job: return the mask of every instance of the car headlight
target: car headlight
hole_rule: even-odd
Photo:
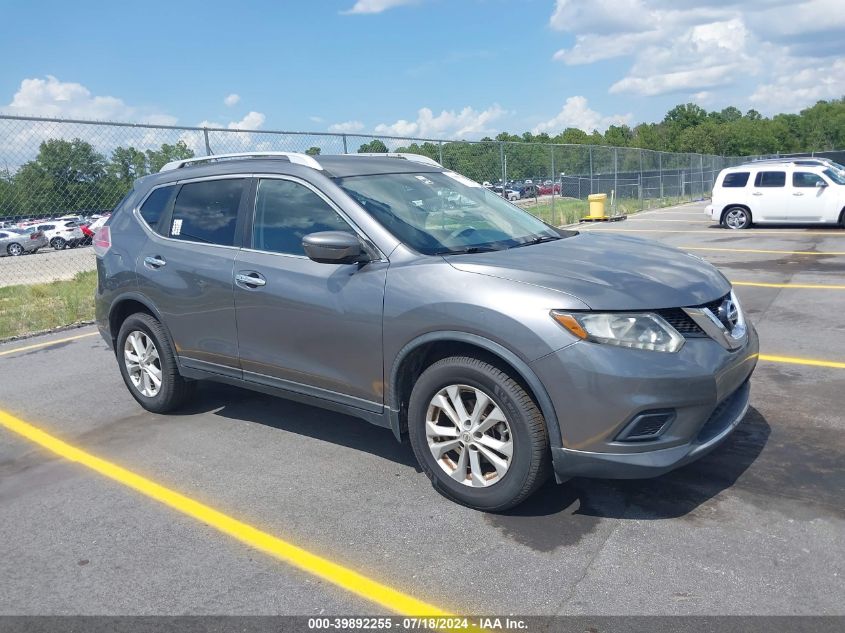
[[[659,315],[652,313],[599,313],[585,312],[581,313],[571,312],[552,311],[551,316],[568,331],[580,339],[627,348],[665,352],[678,352],[686,340]]]

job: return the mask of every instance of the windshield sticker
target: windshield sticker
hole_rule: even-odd
[[[444,171],[443,174],[459,183],[469,187],[480,188],[481,186],[480,184],[466,177],[454,172],[448,171]]]
[[[432,185],[435,183],[429,179],[424,176],[420,175],[417,175],[416,178],[422,182],[427,185]]]
[[[176,236],[180,235],[182,226],[182,219],[174,219],[171,232],[171,236]]]

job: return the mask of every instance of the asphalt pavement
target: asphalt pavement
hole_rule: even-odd
[[[162,416],[142,411],[123,386],[113,354],[90,328],[0,345],[0,410],[76,447],[268,534],[428,604],[456,613],[649,615],[746,614],[845,614],[845,262],[845,230],[796,227],[733,232],[710,225],[698,204],[644,213],[618,223],[582,225],[582,230],[605,231],[656,239],[687,249],[720,267],[732,281],[761,338],[761,359],[753,380],[750,414],[726,443],[698,462],[657,479],[623,482],[577,479],[562,485],[549,484],[525,504],[505,515],[484,514],[456,505],[438,495],[417,467],[409,446],[397,444],[390,432],[352,418],[231,387],[203,384],[193,405],[176,415]],[[0,614],[373,614],[389,612],[368,590],[352,591],[302,565],[292,565],[185,512],[91,468],[90,462],[67,459],[0,423]]]

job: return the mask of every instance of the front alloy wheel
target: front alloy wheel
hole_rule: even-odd
[[[497,483],[508,471],[513,453],[513,440],[509,423],[500,406],[485,391],[466,385],[451,385],[442,389],[431,399],[426,417],[426,436],[429,449],[437,463],[449,477],[462,484],[473,487],[484,487]]]
[[[8,246],[7,251],[10,256],[19,256],[23,254],[24,250],[20,244],[16,243],[13,243]]]
[[[158,394],[161,387],[162,377],[161,363],[158,351],[152,339],[144,332],[135,329],[127,336],[124,346],[124,361],[128,375],[132,383],[141,395],[152,399]]]

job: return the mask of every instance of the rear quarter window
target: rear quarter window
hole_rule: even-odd
[[[722,186],[726,188],[738,188],[745,187],[749,178],[749,172],[733,172],[725,175]]]
[[[161,217],[168,204],[175,189],[174,185],[157,188],[152,191],[141,206],[139,212],[142,217],[151,229],[161,234],[163,233],[159,226]]]

